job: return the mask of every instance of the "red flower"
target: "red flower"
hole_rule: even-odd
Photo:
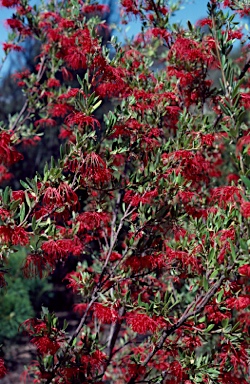
[[[23,50],[24,49],[20,46],[12,43],[3,43],[3,49],[5,52],[9,50],[11,50],[19,52]]]
[[[77,125],[78,125],[78,127],[86,126],[90,125],[94,130],[95,124],[100,128],[100,124],[98,120],[91,116],[86,115],[85,113],[80,112],[76,112],[71,114],[65,119],[65,123],[70,126]]]
[[[250,277],[250,264],[246,264],[240,267],[239,268],[238,270],[239,274],[243,275],[244,276]]]
[[[47,262],[43,257],[42,255],[36,254],[29,254],[26,258],[25,264],[24,265],[22,269],[23,271],[24,276],[27,278],[31,278],[37,276],[39,276],[41,280],[44,270],[47,264]]]
[[[169,60],[173,60],[174,57],[185,69],[185,67],[189,61],[193,64],[200,62],[207,62],[208,58],[209,57],[205,54],[205,50],[195,41],[187,38],[182,37],[178,37],[175,42],[172,46],[170,51],[169,52]]]
[[[5,163],[3,164],[11,165],[18,161],[23,159],[23,155],[16,151],[11,145],[11,136],[9,133],[5,132],[1,132],[0,135],[0,163]]]
[[[187,335],[182,338],[182,341],[189,350],[191,351],[202,345],[202,343],[199,337],[194,335]]]
[[[52,208],[66,206],[64,207],[76,208],[78,202],[78,198],[76,194],[68,184],[64,182],[61,182],[58,188],[52,187],[47,187],[44,193],[43,199],[43,203],[45,207],[45,208],[50,209]]]
[[[7,284],[7,283],[4,276],[5,276],[5,272],[1,271],[0,272],[0,288],[2,288],[8,285]]]
[[[225,186],[223,187],[217,187],[211,190],[211,200],[214,204],[215,201],[220,207],[224,208],[226,207],[228,203],[235,203],[236,201],[240,201],[242,200],[240,188],[239,188],[235,186]]]
[[[48,79],[47,83],[47,87],[59,87],[60,85],[60,81],[54,78],[49,78],[51,79]]]
[[[1,0],[0,5],[7,8],[15,7],[15,6],[19,5],[20,1],[21,0]]]
[[[70,106],[64,103],[58,103],[50,105],[50,108],[52,117],[63,117],[67,114],[70,109],[73,109]]]
[[[118,314],[114,309],[107,306],[103,305],[99,303],[95,303],[94,306],[94,314],[98,319],[99,320],[104,323],[109,324],[116,321],[118,317]]]
[[[70,255],[68,254],[78,255],[80,254],[82,250],[82,246],[79,239],[76,237],[73,239],[69,239],[51,240],[44,242],[41,248],[44,252],[47,257],[46,260],[53,266],[56,261],[66,259],[64,258]]]
[[[122,257],[122,255],[120,253],[116,252],[112,252],[109,260],[113,262],[120,260]]]
[[[9,211],[5,209],[1,208],[0,209],[0,217],[2,221],[6,219],[6,218],[10,218],[10,216],[11,216]]]
[[[105,13],[109,13],[110,10],[108,5],[102,4],[94,4],[92,5],[83,5],[82,10],[83,12],[87,14],[92,13],[99,13],[103,14]]]
[[[91,181],[96,184],[104,183],[109,181],[111,177],[110,171],[108,170],[105,162],[100,156],[93,152],[90,152],[92,153],[87,154],[83,163],[83,165],[81,169],[81,173],[84,179]]]
[[[108,213],[102,212],[82,212],[84,213],[79,214],[77,218],[77,222],[80,224],[79,228],[79,232],[90,231],[96,230],[96,229],[100,228],[103,224],[108,223],[110,219],[110,215]]]
[[[60,100],[74,98],[79,92],[84,98],[85,96],[82,90],[81,90],[77,88],[73,88],[69,89],[66,93],[61,94],[58,98]]]
[[[6,19],[6,21],[5,21],[8,26],[12,29],[16,29],[20,32],[23,28],[23,25],[21,21],[17,19]]]
[[[73,309],[73,311],[77,313],[81,316],[84,314],[87,308],[88,304],[86,303],[77,303],[79,304],[74,304]]]
[[[139,10],[137,1],[135,0],[122,0],[121,3],[121,4],[125,9],[126,13],[133,13],[135,15],[139,14]]]
[[[152,204],[155,196],[156,198],[158,195],[158,191],[157,189],[153,189],[152,191],[145,192],[141,195],[131,190],[127,190],[125,194],[123,199],[125,203],[130,204],[132,205],[130,206],[138,206],[140,203],[145,204]]]
[[[4,181],[9,181],[13,176],[9,171],[8,173],[8,169],[5,166],[0,164],[0,184]]]
[[[68,128],[61,128],[60,133],[58,136],[58,138],[63,140],[67,139],[73,143],[75,143],[76,139],[76,138],[73,132]]]
[[[46,208],[53,208],[59,206],[60,206],[63,204],[62,199],[56,187],[49,187],[47,188],[46,189],[43,198],[43,203]]]
[[[40,126],[49,126],[51,127],[56,126],[56,121],[54,119],[48,118],[44,118],[40,119],[36,121],[35,120],[35,125],[37,128],[38,124]]]
[[[178,261],[179,261],[180,264],[182,268],[191,268],[191,270],[200,272],[202,267],[201,266],[198,259],[197,259],[195,255],[190,254],[184,251],[180,251],[172,249],[166,245],[166,254],[168,259],[173,262]]]
[[[137,256],[132,256],[127,259],[124,264],[126,267],[130,267],[131,268],[133,272],[138,272],[142,270],[147,269],[151,270],[159,266],[160,264],[162,267],[162,263],[164,263],[164,258],[162,258],[159,254],[158,258],[157,256],[149,255],[142,256],[136,255]]]
[[[250,307],[250,297],[245,295],[246,296],[239,296],[236,298],[230,298],[226,300],[226,305],[227,303],[228,308],[232,309],[241,310],[247,308],[249,305]]]
[[[67,288],[71,288],[75,294],[78,290],[83,289],[85,288],[85,284],[82,281],[82,276],[81,272],[77,271],[73,272],[72,272],[66,275],[65,280],[67,280],[69,281],[69,285],[68,283]]]
[[[49,354],[53,355],[57,352],[60,347],[59,343],[56,341],[52,340],[47,336],[43,336],[39,337],[35,337],[31,339],[31,343],[32,343],[36,346],[39,353],[44,354]]]
[[[87,367],[91,368],[94,372],[94,370],[99,370],[103,365],[106,361],[107,357],[104,353],[99,350],[97,350],[93,352],[91,356],[89,356],[83,355],[81,358],[81,363],[84,369],[86,370]]]
[[[246,201],[243,201],[241,204],[241,213],[243,217],[248,218],[250,217],[250,202]]]
[[[158,327],[158,326],[157,322],[145,314],[143,314],[135,312],[131,312],[126,315],[126,320],[127,324],[131,327],[133,331],[138,333],[141,334],[145,334],[149,332],[153,333],[157,331]]]
[[[8,226],[0,226],[0,242],[3,243],[3,242],[5,243],[9,243],[11,240],[12,233],[12,229]]]
[[[60,183],[58,188],[58,192],[61,197],[63,202],[67,207],[71,207],[72,209],[76,208],[76,207],[78,203],[78,198],[76,194],[69,185],[69,184],[65,182],[61,182],[63,183]]]
[[[74,46],[70,48],[69,47],[67,54],[64,58],[69,67],[73,69],[73,70],[86,69],[87,65],[87,59],[86,52],[80,48]]]
[[[4,360],[0,358],[0,379],[1,379],[7,374],[7,370],[4,363]]]
[[[27,232],[21,227],[17,227],[17,226],[13,229],[12,238],[12,243],[15,245],[20,245],[24,246],[28,244],[29,242],[29,236]]]
[[[220,323],[222,320],[231,318],[231,314],[229,311],[224,313],[225,312],[221,312],[217,303],[213,300],[212,304],[206,306],[206,312],[209,322],[213,322],[216,324]]]
[[[45,332],[47,332],[47,328],[46,323],[41,320],[39,320],[35,318],[31,318],[26,320],[20,325],[20,328],[22,328],[24,332],[31,336],[31,335],[38,334],[42,334]]]
[[[202,19],[198,20],[197,25],[198,26],[202,27],[208,25],[210,27],[212,27],[212,20],[207,18]]]
[[[142,366],[138,364],[139,365],[135,364],[131,364],[131,363],[127,365],[128,369],[128,373],[127,378],[129,382],[129,377],[137,375],[138,378],[138,375],[144,375],[146,371],[146,367]]]
[[[22,144],[24,147],[27,146],[36,146],[37,144],[41,139],[40,137],[36,135],[37,136],[33,136],[33,138],[22,139]]]
[[[244,146],[246,147],[246,151],[249,156],[250,152],[250,135],[248,134],[246,134],[238,140],[236,147],[236,155],[238,156],[240,151],[241,153],[242,151]],[[242,94],[241,96],[244,102],[244,97]],[[250,106],[250,97],[249,99],[249,108]]]

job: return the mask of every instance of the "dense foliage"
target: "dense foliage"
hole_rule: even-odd
[[[36,145],[45,131],[60,126],[60,158],[46,164],[43,172],[21,182],[21,190],[2,189],[0,204],[1,278],[1,286],[5,285],[5,269],[17,246],[25,247],[29,250],[22,268],[25,278],[52,273],[58,262],[64,263],[70,255],[78,258],[77,270],[64,276],[69,286],[79,297],[74,309],[79,315],[79,324],[71,334],[67,334],[67,325],[60,329],[55,316],[44,309],[41,319],[29,317],[21,326],[37,349],[37,361],[26,369],[26,375],[32,378],[34,383],[200,383],[245,384],[249,383],[250,301],[249,223],[250,211],[250,151],[249,109],[250,65],[248,35],[235,19],[250,15],[248,2],[232,0],[210,1],[207,6],[208,16],[195,26],[189,22],[187,28],[171,23],[171,16],[179,7],[180,1],[172,5],[163,0],[121,0],[121,10],[124,24],[136,16],[143,26],[140,35],[123,46],[114,38],[104,46],[102,37],[109,28],[101,19],[108,10],[106,5],[72,0],[31,7],[26,0],[2,0],[2,6],[15,8],[14,16],[6,22],[12,30],[9,41],[3,45],[5,52],[22,50],[22,41],[31,36],[41,42],[41,51],[35,71],[31,73],[25,70],[14,75],[25,96],[24,104],[19,113],[10,117],[8,124],[1,123],[0,140],[1,181],[6,182],[11,176],[10,166],[24,158],[17,149],[22,145]],[[235,61],[229,54],[238,40],[241,44],[241,57]],[[78,76],[78,86],[70,87],[70,80],[77,71],[83,71],[84,76]],[[0,359],[0,377],[6,374],[5,362]],[[99,118],[102,105],[108,101],[109,110]]]
[[[0,321],[1,325],[0,332],[0,342],[12,342],[14,338],[21,335],[18,331],[21,323],[27,319],[27,316],[31,317],[35,315],[35,311],[41,311],[41,305],[48,303],[49,298],[53,296],[52,285],[48,283],[47,279],[38,279],[40,278],[26,279],[23,278],[22,267],[23,262],[27,255],[24,248],[19,250],[11,256],[8,261],[8,272],[5,277],[7,288],[0,291]]]

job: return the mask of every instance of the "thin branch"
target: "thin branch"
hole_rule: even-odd
[[[26,100],[14,123],[13,124],[10,128],[10,130],[15,130],[18,125],[19,121],[20,123],[21,118],[26,111],[29,105],[29,102],[27,98]],[[43,56],[41,62],[39,70],[37,76],[37,82],[41,82],[40,81],[44,73],[46,68],[45,65],[46,58],[47,57]]]
[[[220,278],[209,291],[205,294],[203,298],[199,297],[195,302],[190,304],[184,312],[178,321],[173,326],[168,329],[164,330],[158,342],[152,351],[148,355],[141,365],[146,366],[152,358],[162,347],[167,338],[172,334],[186,322],[188,318],[195,316],[201,312],[209,301],[214,295],[221,285],[225,277],[224,273]],[[135,384],[135,381],[139,374],[135,374],[128,382],[128,384]],[[196,308],[191,311],[189,310],[197,304]],[[196,303],[199,302],[199,304]]]
[[[250,58],[249,58],[246,63],[241,72],[238,79],[241,80],[243,78],[250,67]]]

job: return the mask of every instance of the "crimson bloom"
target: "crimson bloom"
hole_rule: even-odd
[[[99,303],[95,303],[94,306],[94,314],[98,319],[99,320],[104,323],[109,324],[116,321],[118,317],[118,314],[114,309]]]
[[[28,254],[26,258],[25,263],[22,269],[23,273],[26,278],[31,278],[37,276],[41,279],[42,277],[47,264],[46,260],[42,255],[38,254]]]
[[[126,320],[127,324],[131,327],[133,331],[138,333],[141,334],[145,334],[149,332],[153,333],[157,331],[158,327],[158,325],[156,321],[151,318],[147,315],[146,314],[138,313],[135,311],[131,311],[133,312],[129,312],[126,316]]]
[[[60,347],[60,344],[56,341],[52,340],[47,336],[43,336],[39,337],[35,337],[31,339],[31,343],[33,343],[37,348],[38,352],[42,354],[42,355],[46,354],[50,354],[53,355],[57,352]]]
[[[3,43],[3,49],[5,52],[11,50],[19,52],[23,50],[24,49],[20,46],[16,44],[10,43]]]
[[[42,244],[41,248],[45,254],[45,257],[48,262],[51,266],[54,266],[54,263],[59,260],[65,260],[65,258],[71,254],[76,255],[76,256],[81,254],[82,250],[82,246],[80,241],[76,236],[74,239],[70,239],[50,240]]]
[[[250,264],[246,264],[244,265],[240,267],[239,267],[238,271],[241,275],[245,276],[250,277]]]
[[[87,154],[84,160],[83,164],[81,168],[81,174],[83,178],[87,181],[91,181],[96,184],[98,185],[107,182],[111,179],[111,174],[109,170],[108,170],[105,162],[99,155],[94,152],[92,152]]]
[[[247,308],[249,305],[250,307],[250,296],[242,295],[243,296],[239,296],[236,298],[230,298],[226,300],[226,305],[227,303],[228,308],[232,309],[241,310]]]
[[[246,201],[243,201],[241,204],[241,213],[243,217],[248,218],[250,217],[250,202]]]
[[[18,161],[23,159],[23,155],[16,151],[16,149],[12,146],[11,141],[11,136],[9,133],[2,131],[4,132],[0,132],[0,163],[2,163],[8,165],[8,166],[13,164]]]
[[[29,242],[29,236],[27,232],[26,232],[24,228],[16,226],[13,230],[12,235],[12,243],[15,245],[20,245],[24,246],[28,244]]]
[[[1,0],[0,3],[1,6],[8,8],[14,7],[20,4],[20,0]]]
[[[98,120],[91,116],[89,116],[82,112],[75,112],[71,114],[65,119],[65,123],[70,126],[77,125],[78,127],[82,127],[88,125],[89,125],[94,129],[95,124],[96,125],[100,128],[100,124]]]
[[[1,379],[7,374],[7,370],[4,363],[4,360],[0,358],[0,379]]]

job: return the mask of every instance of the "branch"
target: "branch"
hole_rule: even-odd
[[[125,313],[125,309],[123,306],[119,311],[119,317],[116,322],[117,323],[112,324],[110,331],[110,333],[108,343],[109,352],[108,355],[108,360],[104,372],[106,371],[107,367],[111,361],[113,356],[113,351],[118,335],[120,331],[122,322],[121,319],[124,315]]]
[[[15,129],[20,121],[21,118],[23,114],[24,114],[28,107],[29,103],[28,99],[26,99],[26,100],[14,123],[13,124],[10,128],[10,130],[15,130]],[[44,73],[46,68],[45,67],[45,63],[46,59],[45,56],[43,56],[41,62],[40,69],[39,67],[39,72],[38,72],[36,81],[39,83]]]
[[[238,79],[241,80],[243,78],[250,67],[250,58],[249,58],[246,63],[241,72]]]
[[[185,323],[187,319],[196,315],[200,313],[204,309],[206,305],[209,301],[214,295],[221,285],[223,280],[225,279],[224,273],[220,278],[209,291],[205,294],[203,298],[198,298],[195,302],[190,304],[184,312],[180,319],[173,326],[168,329],[164,330],[158,342],[155,347],[148,355],[141,365],[142,366],[146,366],[152,358],[162,347],[167,338],[172,334]],[[135,374],[128,382],[128,384],[135,384],[135,381],[139,374]],[[196,308],[191,311],[189,310],[197,304]]]

